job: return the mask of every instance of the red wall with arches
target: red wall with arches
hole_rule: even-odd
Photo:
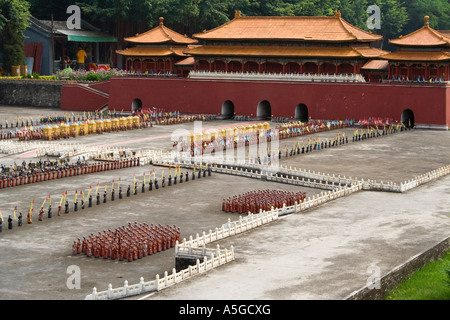
[[[374,117],[390,118],[400,121],[402,113],[405,109],[411,109],[414,113],[415,122],[419,124],[450,125],[450,86],[442,84],[385,84],[363,83],[325,83],[311,82],[305,83],[291,82],[255,81],[249,82],[243,81],[177,79],[134,78],[113,78],[110,84],[109,108],[119,110],[131,110],[133,100],[138,99],[142,101],[144,110],[155,107],[189,113],[221,114],[223,102],[230,100],[234,105],[234,112],[238,115],[256,116],[258,105],[261,101],[266,100],[270,103],[272,116],[295,118],[295,109],[300,104],[306,104],[309,116],[315,119],[341,120],[350,119],[358,120],[363,118]]]

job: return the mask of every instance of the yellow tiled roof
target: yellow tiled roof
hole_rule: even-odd
[[[392,44],[402,46],[450,46],[450,34],[444,32],[440,32],[433,29],[429,26],[429,17],[425,17],[425,25],[420,29],[410,34],[405,36],[401,36],[400,38],[388,41]]]
[[[160,24],[156,27],[146,32],[139,35],[132,37],[124,38],[125,41],[133,43],[148,44],[160,44],[164,43],[187,44],[194,44],[198,42],[197,40],[182,35],[164,26],[163,22],[163,18],[160,18]]]
[[[169,47],[136,47],[123,50],[116,50],[116,53],[121,55],[128,56],[153,57],[172,56],[170,55],[179,56],[186,56],[182,51],[182,49],[178,48],[174,49]]]
[[[390,53],[384,56],[383,55],[383,59],[400,61],[450,61],[450,52],[438,51],[412,51],[402,50],[396,52]]]
[[[341,57],[345,58],[368,57],[378,57],[388,53],[388,52],[377,49],[366,47],[368,48],[336,47],[316,47],[274,46],[207,46],[203,46],[186,50],[183,52],[195,56],[238,56],[285,57]]]
[[[383,37],[370,33],[357,28],[342,19],[340,13],[336,12],[335,16],[329,17],[300,17],[296,16],[288,17],[238,17],[223,25],[206,32],[194,34],[192,37],[203,40],[289,40],[298,41],[355,42],[371,42],[379,40]]]

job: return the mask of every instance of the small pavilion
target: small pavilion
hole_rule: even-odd
[[[126,71],[135,72],[141,74],[167,74],[184,76],[190,71],[189,62],[193,65],[193,61],[189,60],[189,55],[182,52],[191,46],[197,44],[198,41],[190,38],[185,35],[182,35],[164,26],[164,18],[160,17],[158,26],[144,33],[124,39],[127,42],[136,46],[122,50],[117,50],[116,53],[126,57]]]
[[[449,81],[450,65],[450,32],[446,31],[438,31],[431,28],[429,24],[429,16],[425,16],[425,23],[422,28],[410,34],[391,41],[389,42],[399,49],[395,52],[387,54],[382,58],[389,61],[388,75],[389,79],[401,79],[415,81]]]

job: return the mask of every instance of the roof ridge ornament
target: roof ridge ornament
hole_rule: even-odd
[[[425,16],[424,18],[425,22],[425,27],[429,27],[429,23],[430,17],[429,16]]]
[[[334,17],[337,18],[341,18],[342,16],[340,10],[335,10],[334,13]]]
[[[162,25],[160,26],[164,25],[164,17],[160,17],[159,20],[159,25]]]
[[[240,10],[236,10],[235,13],[235,17],[234,15],[235,19],[237,19],[241,17],[241,11]]]

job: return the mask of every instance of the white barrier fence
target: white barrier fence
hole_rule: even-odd
[[[281,209],[269,211],[261,212],[258,214],[250,214],[245,217],[240,216],[239,220],[233,222],[229,219],[227,223],[218,228],[213,231],[209,229],[209,233],[204,232],[201,236],[198,233],[195,238],[191,236],[188,240],[185,239],[179,244],[178,249],[183,251],[185,247],[201,247],[207,244],[227,238],[250,230],[277,220]]]
[[[450,165],[445,166],[422,175],[420,175],[411,180],[407,181],[406,181],[400,185],[400,192],[405,192],[421,185],[432,181],[444,176],[450,174]]]
[[[279,73],[238,72],[211,71],[191,71],[188,78],[197,79],[215,79],[238,80],[267,80],[290,81],[325,82],[366,82],[365,78],[361,75],[347,74],[315,74],[307,73],[309,74],[291,73],[287,74]]]
[[[105,300],[118,299],[150,292],[160,291],[188,279],[211,270],[234,260],[235,256],[233,246],[231,250],[223,249],[218,256],[213,256],[209,259],[205,256],[204,260],[201,264],[198,259],[196,264],[178,272],[173,268],[171,275],[166,271],[161,279],[159,275],[156,275],[155,279],[147,282],[145,282],[143,277],[140,278],[139,284],[129,285],[126,280],[123,287],[113,289],[110,283],[106,291],[98,292],[96,288],[94,288],[92,294],[86,296],[84,300]]]
[[[239,176],[257,179],[263,179],[288,184],[299,185],[305,187],[332,190],[344,186],[351,186],[355,184],[362,184],[362,190],[391,192],[402,193],[421,185],[450,174],[450,165],[442,167],[399,184],[392,182],[379,182],[375,180],[368,179],[368,180],[361,179],[332,174],[317,173],[296,168],[270,165],[250,165],[252,164],[238,165],[234,163],[230,164],[224,164],[214,165],[214,172]],[[157,160],[167,164],[175,164],[175,161],[167,155]],[[192,163],[187,161],[179,161],[178,164],[190,168],[194,167]]]

